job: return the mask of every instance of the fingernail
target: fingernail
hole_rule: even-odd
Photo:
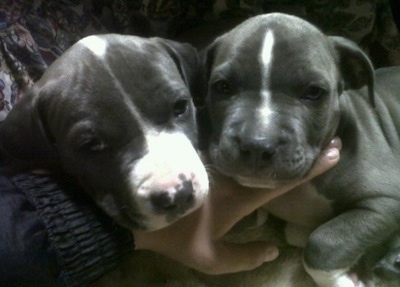
[[[334,137],[329,144],[329,148],[330,147],[338,148],[340,150],[342,146],[342,143],[339,137]]]
[[[325,155],[328,159],[332,160],[338,158],[339,156],[339,150],[336,148],[330,148],[325,151]]]

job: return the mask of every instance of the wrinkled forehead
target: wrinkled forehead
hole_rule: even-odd
[[[266,66],[271,68],[279,66],[282,71],[288,68],[284,66],[295,66],[299,68],[304,66],[309,68],[331,66],[333,62],[333,54],[331,45],[327,37],[316,28],[310,24],[298,18],[287,17],[281,17],[260,16],[245,22],[229,33],[220,38],[221,42],[216,58],[217,62],[227,62],[241,66]]]
[[[115,117],[121,120],[127,120],[133,115],[137,116],[154,115],[157,119],[165,115],[160,112],[154,114],[154,110],[161,111],[167,110],[174,99],[189,93],[185,84],[174,61],[164,48],[158,42],[134,37],[109,37],[91,36],[80,41],[73,52],[67,55],[63,63],[71,75],[64,75],[66,85],[71,87],[66,93],[66,98],[74,97],[73,101],[67,99],[59,104],[71,105],[76,114],[82,113],[82,117],[95,117],[96,113],[110,115],[111,111],[115,111]]]
[[[99,77],[90,81],[96,90],[101,85],[103,90],[117,91],[130,101],[134,101],[138,105],[143,105],[147,103],[163,103],[164,98],[168,96],[179,95],[182,93],[189,93],[176,64],[170,55],[162,45],[155,40],[135,37],[132,36],[128,37],[106,38],[93,36],[87,38],[80,42],[84,48],[89,52],[94,59],[89,65],[98,66],[96,69],[102,72],[93,72],[92,77]]]

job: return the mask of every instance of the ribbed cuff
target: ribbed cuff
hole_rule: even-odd
[[[49,240],[58,255],[62,271],[59,277],[60,282],[66,286],[77,286],[81,287],[91,283],[98,279],[113,268],[120,262],[134,249],[134,242],[131,232],[119,226],[110,218],[103,213],[86,195],[82,190],[64,179],[57,181],[48,176],[26,173],[13,176],[11,180],[19,188],[24,191],[27,196],[35,207],[49,234]]]

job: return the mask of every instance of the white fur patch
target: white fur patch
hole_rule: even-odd
[[[258,110],[259,118],[264,122],[269,119],[274,112],[271,107],[271,97],[269,89],[269,83],[271,67],[272,59],[273,56],[274,38],[273,32],[271,30],[267,30],[264,39],[259,57],[259,60],[262,72],[262,84],[261,91],[262,103]]]
[[[107,42],[100,38],[101,37],[93,36],[88,36],[79,41],[79,42],[91,51],[97,56],[101,58],[103,58],[106,53],[107,49]]]
[[[272,56],[274,41],[274,36],[271,30],[267,30],[263,43],[262,50],[261,48],[260,60],[264,70],[263,74],[266,76],[268,74]]]
[[[126,104],[126,107],[131,110],[132,114],[139,114],[136,109],[131,103],[132,102],[131,98],[129,94],[121,83],[121,79],[116,76],[113,70],[110,66],[105,56],[109,45],[106,40],[98,36],[90,36],[86,37],[79,41],[83,45],[88,49],[94,54],[99,57],[103,66],[107,71],[109,75],[113,78],[113,82],[116,88],[119,92]],[[135,48],[140,49],[140,44],[135,42]]]
[[[166,191],[171,198],[175,197],[176,190],[176,186],[182,183],[182,176],[187,180],[191,180],[193,185],[195,200],[195,204],[186,214],[199,207],[203,202],[208,192],[208,176],[197,152],[188,138],[183,133],[177,132],[172,133],[162,132],[148,131],[146,137],[148,153],[136,163],[132,165],[130,176],[131,189],[140,209],[140,213],[146,217],[146,225],[151,229],[157,229],[165,226],[169,224],[165,216],[157,214],[154,210],[149,199],[152,192]]]
[[[347,270],[335,270],[329,271],[317,270],[309,268],[305,266],[306,270],[311,276],[318,286],[329,287],[361,287],[366,286],[360,281],[355,282],[347,272]]]

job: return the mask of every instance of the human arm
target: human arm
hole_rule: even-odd
[[[239,185],[232,180],[222,176],[213,179],[213,188],[202,207],[168,227],[163,229],[151,232],[134,231],[136,249],[145,249],[157,252],[207,274],[218,274],[235,272],[253,269],[264,262],[274,260],[279,254],[277,247],[265,242],[255,242],[244,244],[229,243],[223,240],[224,235],[241,219],[274,198],[315,177],[331,168],[339,161],[341,144],[340,139],[334,139],[326,149],[322,152],[313,169],[307,177],[301,180],[273,190],[256,189],[250,190]]]

